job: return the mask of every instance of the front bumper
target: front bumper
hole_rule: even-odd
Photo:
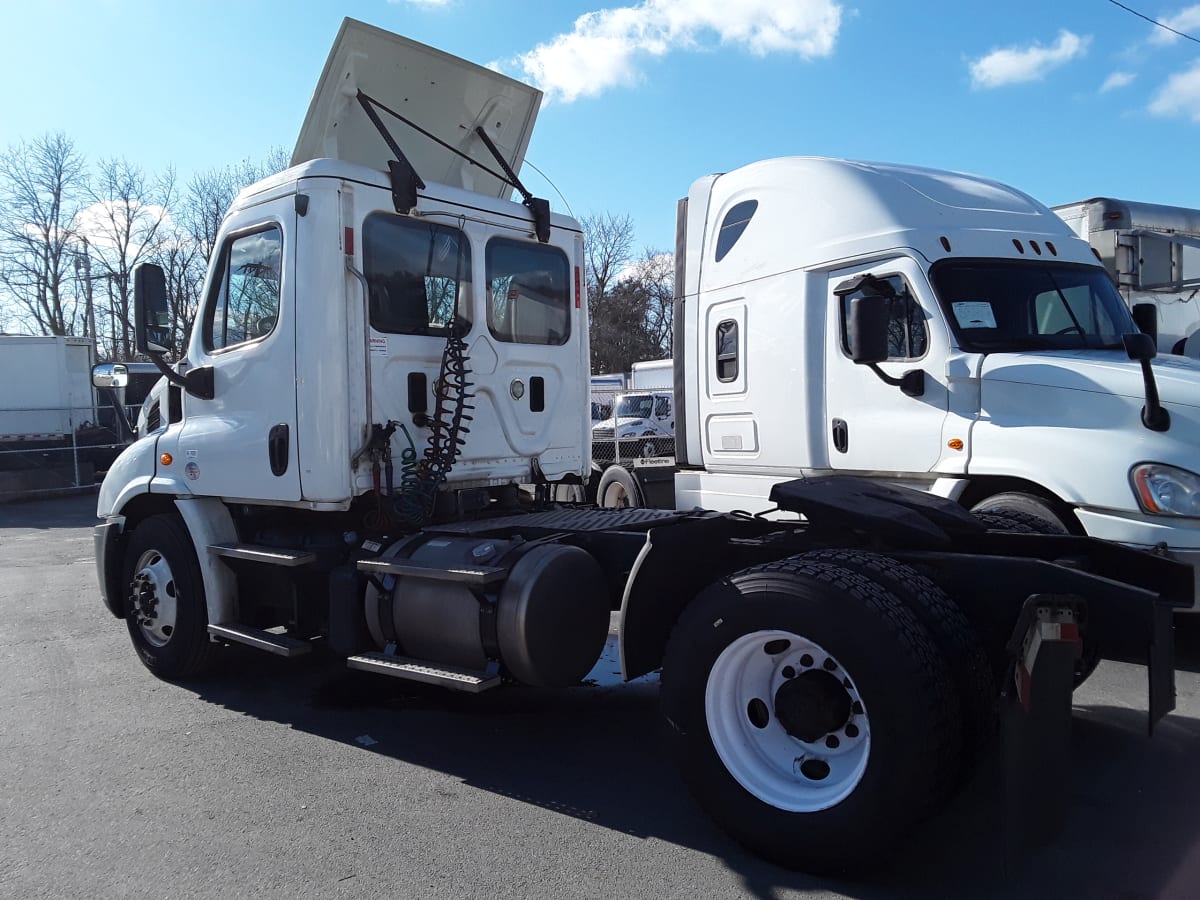
[[[1200,520],[1181,518],[1152,516],[1131,512],[1079,508],[1074,511],[1088,535],[1160,554],[1189,566],[1192,570],[1194,578],[1195,600],[1191,608],[1177,610],[1181,612],[1200,612]]]

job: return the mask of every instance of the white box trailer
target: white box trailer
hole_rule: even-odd
[[[1089,242],[1134,313],[1143,303],[1154,310],[1154,316],[1148,320],[1156,334],[1160,352],[1200,358],[1200,209],[1145,203],[1102,197],[1053,207],[1054,212],[1080,237]]]
[[[672,358],[634,362],[631,367],[631,380],[630,387],[634,390],[670,390],[673,385],[674,372]]]
[[[67,440],[81,425],[96,421],[96,406],[90,375],[95,346],[90,338],[50,336],[0,335],[0,382],[4,387],[0,403],[0,443],[9,444]]]

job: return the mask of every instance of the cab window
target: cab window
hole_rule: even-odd
[[[566,256],[560,249],[551,246],[496,237],[487,244],[486,263],[488,290],[487,319],[489,330],[496,339],[507,342],[549,345],[563,345],[569,340],[571,327],[570,309],[569,266]]]
[[[221,350],[264,337],[274,330],[279,311],[282,249],[282,235],[278,226],[272,225],[227,241],[221,253],[214,287],[215,297],[208,310],[204,323],[205,347],[210,350]]]
[[[416,335],[445,335],[452,321],[469,328],[472,274],[469,242],[459,229],[442,224],[418,221],[394,214],[376,213],[366,217],[363,229],[364,272],[369,288],[369,317],[372,328],[379,332]]]

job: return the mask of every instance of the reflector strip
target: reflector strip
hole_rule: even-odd
[[[581,309],[581,277],[579,265],[574,267],[575,291],[575,309]]]
[[[355,251],[354,244],[354,229],[351,227],[344,227],[344,252],[346,256],[353,256]]]

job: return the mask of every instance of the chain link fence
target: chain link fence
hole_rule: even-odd
[[[673,457],[675,452],[673,390],[668,376],[664,375],[647,385],[619,390],[611,389],[593,389],[591,393],[592,457],[594,463],[602,469],[614,464],[632,466],[635,460],[651,458],[663,459]]]
[[[94,487],[125,445],[112,401],[102,401],[85,407],[15,408],[0,406],[0,501],[50,496]]]

